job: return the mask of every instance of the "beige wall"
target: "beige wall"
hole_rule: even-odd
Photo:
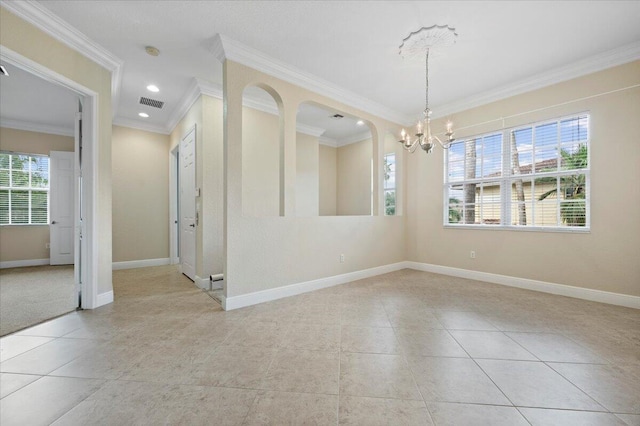
[[[273,216],[280,216],[280,119],[275,115],[243,106],[243,170],[243,215],[256,217]],[[319,157],[318,138],[297,132],[296,137],[296,216],[317,216],[319,208]]]
[[[49,259],[49,249],[45,248],[49,240],[49,225],[30,225],[28,226],[0,226],[0,262],[41,259]],[[49,155],[49,151],[74,151],[74,137],[56,135],[6,128],[0,128],[0,150],[34,154]]]
[[[169,179],[168,158],[169,136],[125,127],[114,126],[112,133],[113,181],[113,262],[166,258],[169,258]]]
[[[319,145],[319,214],[322,216],[335,216],[337,212],[337,148],[325,145]]]
[[[371,138],[362,141],[343,146],[337,149],[337,198],[336,211],[337,215],[371,215],[371,173],[373,149]]]
[[[258,217],[267,216],[279,216],[280,212],[280,129],[278,117],[255,109],[244,107],[242,113],[242,144],[243,148],[242,157],[242,182],[243,215],[248,216]]]
[[[74,138],[71,136],[65,136],[29,131],[0,127],[0,150],[34,154],[49,155],[50,151],[74,151]]]
[[[97,260],[91,279],[97,281],[97,295],[106,294],[112,291],[112,276],[111,181],[111,123],[112,119],[111,100],[111,73],[77,52],[0,7],[0,43],[5,47],[97,93],[97,134],[94,146],[86,148],[88,152],[96,152],[95,176],[97,189],[95,196],[94,223],[90,224],[95,231],[95,253],[89,254]],[[88,177],[86,183],[91,183]]]
[[[228,298],[307,281],[399,262],[405,259],[404,240],[404,221],[398,217],[377,216],[381,197],[374,196],[375,216],[336,216],[296,217],[296,210],[296,120],[298,105],[302,102],[311,101],[348,114],[361,117],[372,125],[373,147],[379,167],[374,168],[374,187],[378,191],[383,150],[378,143],[378,135],[397,125],[233,62],[227,61],[223,64],[225,92],[225,132],[224,136],[226,185],[225,198],[226,219],[225,236],[225,294]],[[242,128],[242,95],[245,87],[256,82],[270,87],[282,97],[284,136],[283,193],[284,217],[243,217]],[[345,254],[345,263],[339,263],[340,253]]]
[[[297,158],[296,169],[296,216],[318,216],[320,197],[319,191],[320,187],[319,164],[319,147],[318,138],[316,137],[298,133],[296,137],[296,154]]]
[[[438,147],[430,157],[420,153],[409,156],[408,217],[406,240],[409,260],[625,294],[640,296],[640,224],[637,213],[640,209],[640,172],[638,160],[640,156],[640,60],[631,63],[462,112],[452,117],[459,138],[502,128],[501,117],[513,117],[505,120],[506,127],[588,111],[591,116],[591,229],[589,233],[536,232],[496,230],[448,229],[443,228],[443,152]],[[434,120],[434,128],[444,128],[444,120]],[[469,259],[469,250],[476,250],[476,259]]]

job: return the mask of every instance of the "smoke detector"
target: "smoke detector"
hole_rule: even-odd
[[[160,51],[156,47],[152,46],[146,46],[145,49],[146,53],[150,55],[151,56],[157,57],[159,55]]]

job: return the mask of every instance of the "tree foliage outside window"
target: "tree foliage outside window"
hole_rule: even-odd
[[[49,158],[44,156],[36,156],[6,153],[2,152],[0,156],[0,225],[22,225],[37,224],[46,225],[49,221]]]
[[[384,193],[385,211],[385,215],[396,215],[396,162],[395,153],[391,153],[384,156]]]
[[[449,202],[445,208],[445,225],[456,225],[549,228],[589,227],[589,114],[547,121],[456,141],[447,152],[446,158],[445,199]]]

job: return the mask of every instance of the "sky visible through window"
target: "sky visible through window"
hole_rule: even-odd
[[[531,172],[531,165],[535,163],[537,172],[542,168],[548,169],[552,167],[546,162],[559,158],[558,149],[564,150],[570,154],[576,153],[581,141],[587,140],[588,124],[588,119],[585,115],[557,122],[543,124],[533,127],[518,128],[512,131],[518,154],[519,166]],[[502,133],[496,133],[476,138],[475,152],[476,156],[475,178],[500,177],[502,173]],[[449,182],[461,181],[465,179],[465,139],[451,145],[448,153],[449,157],[449,165],[448,174]]]

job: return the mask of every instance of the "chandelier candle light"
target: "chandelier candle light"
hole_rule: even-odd
[[[434,25],[430,27],[424,27],[416,31],[409,34],[403,41],[399,49],[399,54],[405,58],[425,55],[425,79],[426,83],[425,98],[425,109],[423,112],[423,118],[419,119],[416,126],[415,140],[402,128],[400,142],[406,150],[412,153],[420,146],[426,153],[430,153],[437,142],[444,149],[448,149],[451,144],[454,140],[453,135],[453,125],[451,121],[447,121],[445,134],[447,138],[444,143],[435,135],[432,133],[430,125],[432,111],[429,107],[429,53],[436,49],[454,44],[457,36],[455,29],[445,25],[440,26]]]

